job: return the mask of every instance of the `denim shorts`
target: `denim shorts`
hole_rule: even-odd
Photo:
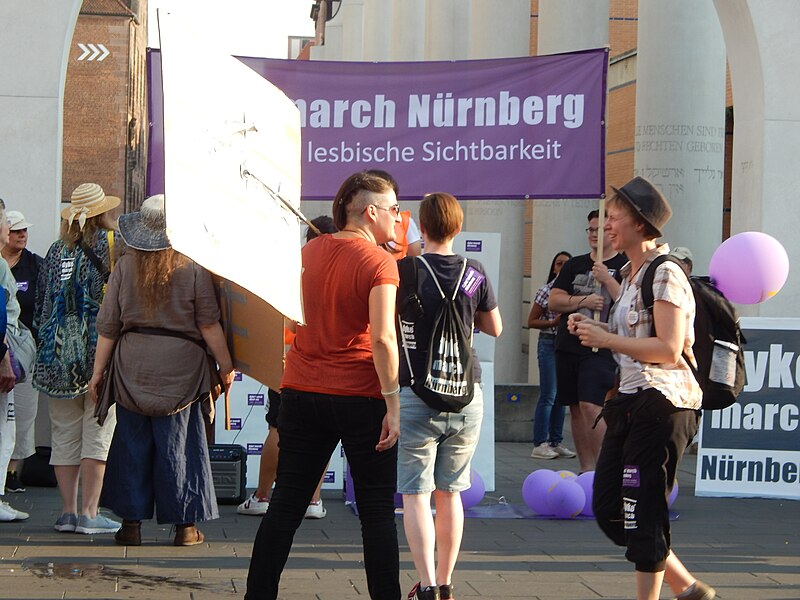
[[[440,412],[431,408],[415,395],[410,388],[403,388],[400,395],[400,436],[398,444],[398,481],[397,490],[402,494],[418,494],[431,493],[436,489],[446,492],[460,492],[470,488],[470,468],[471,460],[478,442],[483,415],[483,394],[479,384],[475,384],[473,401],[459,413]]]

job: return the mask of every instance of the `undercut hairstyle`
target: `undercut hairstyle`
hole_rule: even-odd
[[[136,261],[137,281],[137,286],[141,291],[145,312],[149,316],[153,315],[156,308],[168,298],[168,285],[175,270],[186,263],[188,259],[182,254],[172,248],[156,251],[140,251],[130,248],[126,251],[133,253]]]
[[[377,176],[383,179],[389,183],[397,196],[399,196],[399,186],[397,182],[391,174],[384,170],[378,169],[368,169],[366,173]]]
[[[344,229],[350,217],[360,214],[369,203],[369,197],[364,194],[358,202],[353,202],[361,191],[382,194],[393,190],[391,184],[384,178],[365,172],[359,172],[350,176],[343,182],[334,199],[332,208],[333,220],[336,227],[340,230]]]
[[[607,205],[622,209],[631,217],[634,222],[643,225],[643,233],[645,240],[652,240],[656,239],[660,236],[653,226],[643,219],[636,209],[631,205],[629,201],[617,194],[616,194],[607,201]]]
[[[463,211],[457,199],[449,193],[439,192],[425,195],[420,204],[419,211],[420,224],[427,237],[434,241],[441,243],[454,237],[459,230],[463,222]]]

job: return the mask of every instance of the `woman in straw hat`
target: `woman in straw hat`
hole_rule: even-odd
[[[207,353],[208,349],[216,360],[227,393],[234,376],[231,358],[220,323],[220,311],[211,277],[205,269],[172,248],[167,238],[163,195],[149,197],[138,212],[120,216],[119,228],[128,249],[112,274],[96,325],[99,335],[90,392],[96,400],[107,376],[105,394],[117,403],[117,425],[111,446],[100,504],[123,518],[122,529],[114,536],[119,545],[141,545],[141,520],[152,518],[156,507],[158,522],[176,525],[175,546],[199,545],[205,538],[194,523],[218,517],[202,410],[213,384]],[[97,416],[102,420],[104,403],[100,404]]]
[[[641,290],[644,273],[655,258],[670,252],[667,244],[655,244],[673,211],[663,196],[648,180],[637,177],[617,190],[606,206],[608,216],[604,229],[615,250],[624,253],[630,261],[622,268],[623,282],[607,326],[577,314],[569,315],[568,328],[587,347],[611,349],[619,366],[619,390],[614,397],[606,401],[602,414],[607,426],[594,478],[593,508],[598,524],[612,541],[627,548],[626,558],[635,564],[637,600],[658,600],[664,580],[679,600],[712,600],[715,596],[714,589],[693,577],[671,550],[668,496],[674,483],[678,463],[697,430],[702,393],[688,362],[693,361],[695,302],[691,286],[680,266],[668,261],[656,267],[653,285],[654,306],[644,307]]]
[[[120,205],[120,198],[106,195],[97,183],[85,183],[77,187],[72,194],[70,205],[62,211],[61,237],[49,249],[40,273],[34,317],[39,342],[33,386],[48,396],[48,406],[52,429],[52,449],[51,462],[54,466],[62,501],[62,512],[54,526],[57,531],[89,534],[114,533],[121,525],[97,512],[109,446],[115,423],[113,410],[104,426],[100,427],[93,419],[94,406],[87,394],[92,371],[97,336],[95,323],[104,292],[104,288],[113,264],[114,226],[111,211]],[[80,512],[78,505],[79,483],[81,494]]]

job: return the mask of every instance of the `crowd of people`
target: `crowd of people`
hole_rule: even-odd
[[[252,553],[245,598],[274,599],[301,520],[326,517],[319,492],[332,451],[341,442],[350,466],[361,529],[369,597],[395,600],[401,597],[395,493],[402,495],[404,532],[419,580],[407,597],[423,600],[455,599],[454,574],[465,524],[460,492],[470,488],[470,469],[484,414],[480,364],[471,346],[474,333],[498,337],[504,329],[493,287],[481,262],[455,254],[452,246],[465,218],[457,198],[442,192],[422,197],[418,224],[398,205],[399,184],[385,171],[356,172],[343,182],[332,203],[332,217],[314,219],[302,251],[304,324],[287,323],[285,366],[279,391],[271,389],[258,489],[237,508],[240,514],[262,516]],[[63,506],[53,528],[61,533],[112,534],[119,545],[140,546],[143,519],[174,526],[174,545],[191,546],[205,541],[197,523],[218,517],[206,436],[218,394],[229,392],[234,379],[233,362],[222,327],[219,303],[210,272],[172,247],[166,229],[164,195],[150,196],[138,211],[113,218],[121,201],[91,182],[77,187],[62,214],[61,234],[42,259],[26,249],[28,222],[22,213],[0,207],[0,281],[6,292],[0,327],[0,472],[5,493],[24,493],[19,471],[33,451],[38,393],[46,399],[51,425],[51,458]],[[644,307],[640,287],[643,267],[670,248],[656,242],[672,212],[665,198],[647,180],[636,178],[615,191],[603,216],[592,210],[587,219],[588,253],[575,256],[563,249],[553,256],[546,283],[535,293],[527,325],[538,330],[540,393],[533,417],[533,459],[577,458],[582,472],[595,471],[593,509],[602,530],[635,566],[637,599],[656,600],[665,580],[678,599],[711,600],[716,592],[692,576],[671,550],[667,499],[682,454],[697,431],[701,391],[691,372],[694,302],[688,281],[693,257],[686,247],[671,251],[686,267],[667,261],[656,269],[653,307]],[[452,361],[433,376],[436,335],[454,347],[459,336],[441,325],[446,313],[466,340],[466,353],[452,348]],[[25,520],[29,515],[0,500],[0,521]],[[565,445],[563,427],[568,406],[575,452]],[[455,408],[444,400],[462,394]]]

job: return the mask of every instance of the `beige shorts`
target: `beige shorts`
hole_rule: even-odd
[[[52,450],[50,465],[67,466],[79,465],[82,459],[106,460],[116,423],[115,405],[111,407],[104,425],[100,428],[94,415],[95,406],[87,393],[72,399],[64,399],[48,398],[48,405],[51,424]]]

